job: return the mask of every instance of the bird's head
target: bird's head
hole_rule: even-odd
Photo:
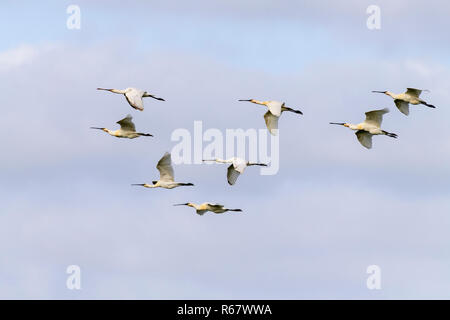
[[[330,124],[337,125],[341,125],[347,127],[349,127],[349,124],[347,123],[340,123],[330,122]]]
[[[190,203],[183,203],[179,204],[174,204],[174,206],[192,206],[192,204]]]
[[[101,130],[105,132],[108,132],[108,129],[104,128],[95,127],[91,127],[91,129],[96,129]]]

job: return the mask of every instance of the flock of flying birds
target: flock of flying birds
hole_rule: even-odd
[[[330,124],[341,125],[347,127],[356,132],[357,139],[362,145],[368,149],[372,148],[372,135],[385,135],[393,138],[397,138],[396,133],[391,133],[381,129],[381,125],[384,114],[388,113],[389,109],[384,109],[365,112],[366,118],[363,122],[356,124],[330,122]],[[174,182],[174,171],[172,166],[170,153],[166,152],[158,162],[156,167],[160,174],[159,180],[152,181],[152,183],[132,184],[138,186],[142,186],[146,188],[160,188],[171,189],[182,186],[194,186],[190,183]],[[301,111],[287,107],[284,102],[272,101],[259,101],[254,99],[238,100],[249,102],[267,107],[268,111],[264,115],[264,117],[267,128],[272,135],[276,135],[278,130],[278,121],[281,114],[285,111],[303,115]],[[405,93],[395,94],[388,91],[371,91],[385,94],[393,98],[396,106],[404,115],[409,115],[409,104],[416,105],[421,104],[431,108],[436,108],[419,97],[423,90],[408,88]],[[234,185],[239,175],[243,173],[246,167],[251,166],[267,166],[267,164],[261,163],[252,163],[240,158],[235,157],[228,159],[211,159],[203,160],[204,162],[211,161],[219,163],[230,163],[227,172],[227,180],[230,185]],[[144,111],[143,98],[150,97],[164,102],[165,100],[140,89],[132,88],[127,88],[123,90],[115,89],[96,88],[99,90],[103,90],[119,94],[123,94],[131,107],[140,111]],[[153,136],[152,134],[137,132],[134,124],[131,115],[127,115],[124,119],[117,121],[121,129],[111,130],[106,128],[94,127],[90,127],[93,129],[99,129],[115,137],[133,139],[142,136]],[[189,203],[176,204],[175,206],[185,205],[194,208],[197,214],[202,215],[208,211],[218,214],[230,211],[241,212],[241,209],[232,209],[226,208],[222,205],[205,202],[201,204]]]

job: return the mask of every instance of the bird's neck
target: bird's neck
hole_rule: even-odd
[[[119,130],[113,130],[105,129],[105,133],[106,132],[111,135],[114,136],[118,136],[118,134]]]
[[[221,163],[226,163],[230,162],[230,161],[223,159],[218,158],[214,161]]]
[[[145,184],[144,187],[149,188],[156,188],[158,183],[158,182],[155,184]]]
[[[385,94],[395,99],[397,96],[397,94],[395,94],[389,91],[386,91]]]
[[[253,99],[250,101],[256,104],[262,105],[266,105],[267,102],[265,101],[261,101]]]
[[[188,203],[187,206],[195,208],[197,211],[199,207],[199,206],[193,203]]]

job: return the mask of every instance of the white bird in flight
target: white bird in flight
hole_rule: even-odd
[[[202,160],[203,162],[210,161],[216,162],[219,163],[231,163],[227,170],[227,180],[230,185],[234,185],[236,181],[240,174],[242,174],[247,166],[267,166],[267,164],[261,163],[251,163],[243,159],[235,157],[232,157],[232,158],[224,160],[219,158],[208,160]]]
[[[268,110],[264,115],[265,122],[267,127],[269,131],[272,135],[276,135],[278,128],[278,120],[282,113],[282,112],[287,111],[292,112],[298,114],[303,114],[300,110],[296,110],[285,106],[285,102],[271,101],[260,101],[253,99],[241,99],[240,101],[244,101],[266,106]]]
[[[356,135],[359,141],[362,145],[368,149],[372,149],[372,135],[385,135],[393,138],[397,138],[396,134],[385,131],[380,128],[382,121],[383,115],[389,112],[389,109],[386,108],[381,110],[376,110],[370,111],[365,113],[366,117],[365,121],[359,124],[340,123],[336,123],[332,122],[329,124],[341,125],[349,128],[356,131]]]
[[[133,88],[127,88],[123,90],[117,89],[113,89],[97,88],[97,90],[103,90],[119,94],[123,94],[130,105],[132,107],[135,109],[142,111],[144,110],[143,102],[142,98],[146,97],[150,97],[161,101],[166,101],[163,99],[150,94],[145,91],[139,89]]]
[[[240,209],[232,209],[226,208],[222,205],[218,204],[214,204],[208,203],[206,202],[199,205],[192,203],[187,202],[189,203],[177,204],[173,205],[176,206],[181,206],[183,205],[195,208],[196,212],[198,215],[202,215],[208,211],[210,211],[214,213],[219,214],[229,211],[238,212],[242,212],[242,210]]]
[[[172,189],[181,186],[193,186],[193,183],[184,183],[174,182],[174,171],[171,162],[171,157],[170,153],[166,152],[163,156],[158,162],[156,167],[160,173],[160,179],[157,181],[152,181],[152,184],[142,183],[144,184],[131,184],[137,186],[142,186],[148,188],[159,188],[157,187],[168,189]]]
[[[396,105],[399,110],[405,115],[409,115],[409,104],[417,105],[422,104],[426,106],[431,108],[435,108],[435,106],[430,104],[419,98],[420,94],[424,91],[429,91],[427,90],[423,90],[412,88],[407,88],[407,92],[399,94],[395,94],[389,91],[372,91],[372,92],[385,94],[393,98]]]
[[[110,130],[106,128],[95,127],[91,127],[91,129],[98,129],[108,133],[109,134],[115,137],[133,139],[142,136],[154,136],[146,133],[142,133],[136,132],[135,126],[133,122],[132,123],[132,119],[131,115],[126,115],[128,116],[121,120],[116,122],[116,123],[120,125],[120,129],[116,130]]]

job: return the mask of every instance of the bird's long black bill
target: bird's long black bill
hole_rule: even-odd
[[[371,91],[374,93],[384,93],[387,91]]]
[[[133,186],[143,186],[146,184],[130,184]]]
[[[342,126],[346,124],[344,123],[338,123],[330,122],[330,124],[337,125],[342,125]]]
[[[95,127],[90,127],[90,129],[95,129],[102,130],[105,128]]]
[[[240,101],[251,102],[251,99],[239,99],[241,100],[237,100]]]
[[[187,203],[184,203],[180,204],[175,204],[172,206],[182,206],[187,205]]]

